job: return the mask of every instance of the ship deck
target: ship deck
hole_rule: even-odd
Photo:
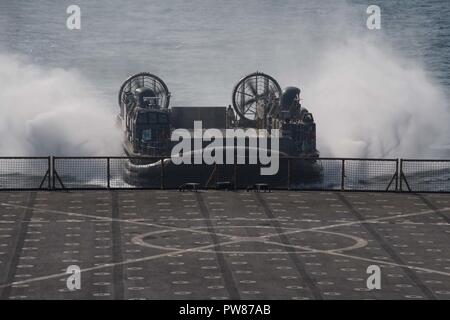
[[[134,191],[0,192],[0,299],[301,299],[450,299],[450,194],[440,194],[305,192],[276,191],[269,193],[211,191],[190,192],[138,190]],[[66,268],[74,264],[81,268],[81,290],[68,291]],[[369,290],[366,285],[367,269],[371,264],[381,267],[381,289]]]

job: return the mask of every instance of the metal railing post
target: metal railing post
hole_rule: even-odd
[[[215,176],[215,182],[217,186],[217,182],[221,181],[220,180],[220,171],[219,173],[220,168],[219,163],[218,165],[215,161],[215,171],[216,169]],[[208,190],[208,187],[207,188]]]
[[[290,183],[291,169],[291,158],[287,158],[288,163],[287,164],[287,189],[290,190],[291,188],[290,189],[291,181]]]
[[[234,186],[234,190],[237,190],[237,157],[234,162],[233,169],[233,178]]]
[[[110,166],[110,157],[107,157],[107,189],[110,189],[110,181],[111,177]]]
[[[52,156],[52,162],[51,160],[52,164],[52,188],[53,190],[56,189],[55,172],[56,172],[55,167],[55,158],[56,157]]]
[[[341,191],[344,191],[345,189],[345,159],[342,159],[341,176]]]
[[[398,191],[398,187],[399,171],[399,159],[396,159],[396,173],[395,186],[395,190],[396,192]]]
[[[160,186],[161,190],[164,190],[164,157],[161,157],[161,174],[160,172],[161,176],[159,177],[161,177]]]
[[[400,159],[400,170],[399,174],[400,184],[400,192],[403,192],[403,159]]]
[[[48,189],[51,190],[52,188],[51,189],[52,185],[51,183],[52,179],[51,181],[53,175],[52,171],[52,167],[51,156],[48,156]]]

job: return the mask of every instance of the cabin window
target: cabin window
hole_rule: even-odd
[[[143,97],[143,102],[144,106],[159,106],[160,102],[160,98],[156,97]]]

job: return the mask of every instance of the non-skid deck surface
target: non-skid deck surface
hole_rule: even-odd
[[[438,194],[428,195],[379,193],[302,192],[277,191],[266,193],[211,191],[201,192],[153,191],[91,191],[85,192],[0,192],[0,299],[309,299],[450,299],[450,195]],[[81,269],[81,290],[68,291],[66,268],[77,264]],[[366,285],[367,269],[371,265],[381,266],[381,290],[369,290]]]

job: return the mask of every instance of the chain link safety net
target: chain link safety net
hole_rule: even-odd
[[[450,160],[402,160],[402,179],[400,179],[400,183],[402,191],[425,192],[450,192]]]
[[[257,185],[266,184],[272,189],[313,190],[380,191],[450,192],[450,160],[401,160],[391,159],[295,158],[279,158],[278,169],[274,175],[263,175],[261,169],[271,165],[252,164],[247,161],[235,164],[174,164],[171,158],[147,157],[53,157],[53,161],[48,157],[2,157],[0,161],[0,190],[54,189],[177,189],[186,184],[196,184],[198,188],[233,189],[248,189]]]
[[[0,189],[5,190],[10,190],[17,189],[21,190],[30,189],[49,189],[49,157],[35,158],[7,158],[0,158]]]

